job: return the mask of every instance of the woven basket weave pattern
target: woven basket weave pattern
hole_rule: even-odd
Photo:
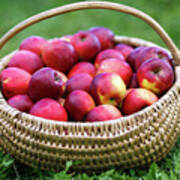
[[[173,86],[159,101],[143,110],[129,116],[121,118],[116,120],[97,123],[89,123],[57,122],[48,120],[21,112],[9,106],[0,91],[0,145],[4,151],[11,154],[23,163],[35,167],[48,170],[58,170],[64,167],[67,160],[80,160],[81,163],[73,167],[74,169],[85,170],[93,170],[98,171],[115,166],[119,166],[126,168],[141,166],[146,166],[154,161],[157,161],[166,156],[176,141],[180,131],[180,67],[175,67],[176,80]],[[0,39],[0,48],[11,38],[20,31],[33,24],[39,21],[56,15],[75,10],[93,8],[98,8],[111,9],[131,14],[140,18],[147,22],[160,36],[169,48],[176,64],[180,63],[179,51],[164,30],[150,17],[139,11],[129,7],[112,3],[102,2],[86,2],[62,7],[42,13],[27,20],[17,25]],[[135,46],[156,46],[155,44],[140,39],[116,36],[115,43],[126,43]],[[5,68],[15,51],[1,60],[0,64],[0,72]]]

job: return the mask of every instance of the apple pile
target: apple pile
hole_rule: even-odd
[[[67,35],[63,37],[50,40],[37,36],[31,36],[22,41],[18,50],[10,60],[6,68],[0,73],[0,78],[3,94],[9,105],[21,111],[37,116],[52,120],[61,121],[95,122],[111,120],[132,114],[156,102],[173,84],[175,78],[172,59],[170,55],[162,49],[157,47],[133,47],[127,44],[114,44],[114,34],[110,29],[103,27],[94,27],[86,31],[80,31],[72,35]]]

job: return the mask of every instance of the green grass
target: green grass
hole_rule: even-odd
[[[34,25],[30,27],[14,37],[13,39],[9,41],[5,47],[0,52],[0,57],[2,57],[18,47],[21,41],[28,36],[33,35],[40,35],[46,38],[58,37],[67,34],[72,34],[80,30],[85,30],[93,26],[105,26],[113,30],[116,34],[137,37],[151,41],[164,46],[164,44],[152,29],[142,21],[132,16],[106,10],[88,10],[84,11],[80,11],[62,15],[47,20]],[[165,159],[157,163],[153,163],[148,169],[133,169],[124,171],[115,168],[98,175],[77,174],[77,172],[68,173],[69,168],[73,165],[74,162],[68,162],[65,170],[58,173],[47,172],[43,172],[37,169],[33,169],[13,160],[9,155],[0,153],[0,179],[5,180],[31,180],[29,179],[38,180],[60,180],[70,180],[68,179],[83,180],[134,180],[138,179],[147,180],[180,180],[180,137],[175,146]],[[147,13],[157,20],[165,29],[171,37],[178,47],[180,47],[180,7],[179,0],[153,0],[149,1],[137,0],[139,1],[131,0],[113,0],[111,1],[121,3],[135,7]],[[78,2],[74,0],[39,0],[33,1],[15,0],[0,0],[0,37],[12,27],[21,21],[33,15],[48,9],[73,2]]]
[[[121,13],[115,12],[108,10],[86,10],[82,11],[74,12],[62,15],[43,21],[28,28],[14,37],[13,39],[8,42],[6,46],[2,49],[0,53],[0,58],[6,54],[16,48],[17,48],[22,39],[33,34],[43,36],[47,38],[51,38],[67,34],[71,34],[76,32],[80,30],[85,30],[90,27],[98,25],[107,27],[113,30],[117,34],[122,35],[133,36],[141,38],[152,41],[161,45],[164,45],[160,39],[152,29],[146,24],[141,20],[140,20],[135,17]],[[131,0],[112,0],[112,2],[117,2],[132,6],[141,10],[150,15],[158,21],[165,29],[172,38],[175,43],[180,47],[180,12],[179,0],[158,0],[158,2],[155,0],[148,1],[138,0],[139,1]],[[10,0],[0,0],[0,37],[12,27],[23,20],[33,15],[41,12],[48,9],[72,2],[77,2],[77,0],[44,0],[28,1],[18,0],[14,1]]]

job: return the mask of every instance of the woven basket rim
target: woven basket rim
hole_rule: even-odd
[[[154,108],[155,110],[157,106],[158,107],[159,104],[163,104],[161,103],[168,98],[169,98],[169,94],[171,94],[172,90],[177,88],[178,84],[180,80],[180,78],[179,76],[178,78],[176,66],[175,69],[175,80],[173,86],[156,102],[152,105],[145,108],[137,112],[130,115],[127,115],[117,119],[105,121],[97,122],[89,123],[91,122],[68,122],[70,121],[65,122],[47,119],[29,114],[24,112],[22,112],[10,106],[5,99],[1,90],[0,93],[1,102],[0,106],[5,106],[10,107],[7,109],[13,109],[14,113],[17,114],[21,114],[25,119],[29,119],[34,118],[32,119],[38,122],[41,123],[63,126],[62,125],[65,127],[72,126],[91,127],[96,127],[104,125],[113,125],[122,122],[124,122],[129,119],[134,118],[142,117],[145,113],[147,113],[153,109]],[[170,54],[169,50],[166,49],[154,43],[138,38],[122,36],[115,36],[115,41],[116,43],[120,43],[119,41],[121,41],[121,43],[125,43],[132,45],[136,45],[136,44],[140,46],[154,46],[159,47],[163,49]],[[1,71],[6,67],[3,64],[3,59],[10,55],[10,56],[14,54],[14,53],[18,51],[16,50],[14,51],[2,58],[2,61],[0,61],[0,66],[4,66],[4,67],[1,68]]]

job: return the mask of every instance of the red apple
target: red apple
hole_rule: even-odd
[[[117,44],[115,47],[115,49],[119,51],[124,57],[126,60],[127,58],[132,51],[134,50],[132,46],[126,44],[120,43],[122,44]]]
[[[126,90],[126,92],[125,99],[127,95],[134,89],[136,88],[130,88]]]
[[[23,95],[16,95],[12,97],[8,100],[8,104],[13,107],[19,110],[19,111],[28,112],[31,108],[33,106],[33,102],[29,96],[24,94],[25,95],[21,94]]]
[[[60,97],[57,101],[58,101],[60,105],[64,107],[65,102],[65,98]]]
[[[153,93],[150,91],[146,89],[140,88],[135,88],[137,89],[133,89],[130,91],[129,92],[125,98],[122,105],[122,109],[124,113],[124,114],[129,115],[141,110],[142,109],[146,107],[151,105],[157,101],[158,101],[158,97]]]
[[[72,77],[67,81],[66,86],[66,93],[68,94],[75,90],[83,90],[89,92],[89,90],[91,83],[93,79],[92,76],[88,75],[90,74],[84,73],[79,73],[81,74],[77,74]]]
[[[48,97],[56,99],[63,95],[65,83],[64,83],[62,75],[57,71],[51,68],[47,67],[46,67],[37,71],[33,74],[29,84],[29,93],[30,97],[34,100],[38,100],[42,98]]]
[[[100,42],[102,50],[109,48],[113,48],[114,44],[114,34],[110,29],[103,27],[94,27],[90,29],[90,33],[91,32],[96,35]]]
[[[56,101],[50,98],[45,98],[43,99],[42,99],[35,103],[32,107],[29,112],[32,115],[37,116],[48,119],[52,120],[61,121],[67,121],[67,113],[65,109]]]
[[[175,78],[174,75],[173,69],[170,64],[166,61],[162,61],[162,60],[157,58],[153,58],[144,62],[139,68],[137,72],[137,76],[138,82],[140,87],[148,89],[159,95],[163,94],[165,92],[173,85],[174,79]]]
[[[74,119],[76,121],[84,121],[85,119],[85,117],[89,111],[91,111],[95,106],[94,100],[93,99],[87,92],[80,90],[76,90],[72,92],[68,95],[68,96],[65,102],[65,107],[69,113],[72,119]]]
[[[111,120],[117,119],[121,117],[122,117],[122,115],[120,111],[115,107],[114,106],[105,104],[106,105],[100,105],[94,108],[87,114],[86,121],[91,122],[97,122]]]
[[[108,49],[101,51],[96,57],[95,62],[94,64],[96,68],[99,68],[100,64],[105,60],[107,59],[114,58],[121,60],[124,60],[125,62],[125,59],[121,53],[114,49]]]
[[[21,50],[16,53],[15,54],[11,59],[8,64],[8,67],[17,67],[22,69],[30,73],[31,74],[32,74],[39,69],[43,67],[43,63],[39,56],[36,54],[30,51],[25,50]]]
[[[10,67],[5,69],[1,72],[0,80],[1,79],[2,86],[2,90],[6,98],[9,98],[16,95],[20,94],[24,94],[28,93],[28,89],[30,78],[31,80],[31,75],[26,71],[23,70],[19,68],[14,67]]]
[[[42,48],[48,41],[43,38],[39,36],[31,36],[27,38],[22,41],[19,48],[21,50],[26,50],[31,51],[35,53],[40,56],[42,52]]]
[[[95,77],[92,82],[90,87],[90,91],[95,100],[98,105],[101,104],[110,104],[116,106],[120,106],[122,101],[125,96],[126,92],[126,87],[124,82],[120,76],[118,74],[114,73],[104,72],[106,73],[102,73],[96,76]]]
[[[138,88],[138,83],[136,73],[133,73],[131,80],[128,87],[131,88]]]
[[[72,38],[71,37],[71,42],[75,49],[78,54],[80,60],[85,61],[92,61],[93,59],[96,55],[101,49],[101,46],[99,41],[97,37],[93,34],[87,31],[79,31],[78,33],[74,34]]]
[[[64,73],[69,71],[77,60],[77,55],[74,48],[71,43],[56,38],[56,39],[53,40],[45,44],[42,49],[42,58],[45,64],[50,67],[59,71],[65,72]]]
[[[73,35],[66,35],[62,37],[60,37],[60,40],[65,40],[63,41],[71,42],[72,36]]]
[[[130,65],[135,72],[137,68],[136,67],[136,60],[137,62],[140,57],[141,57],[143,50],[147,47],[142,46],[135,48],[129,55],[126,60]]]
[[[97,74],[99,74],[105,72],[109,72],[116,73],[122,78],[126,85],[128,85],[131,79],[133,72],[129,64],[127,62],[117,59],[113,58],[111,59],[107,59],[102,62],[97,70]]]
[[[76,64],[75,64],[69,72],[68,74],[68,78],[70,78],[75,75],[81,73],[87,73],[93,77],[95,76],[96,72],[96,70],[94,66],[92,66],[94,65],[88,62],[81,62]]]
[[[58,74],[60,80],[61,78],[61,82],[62,84],[60,90],[60,95],[63,96],[65,92],[66,88],[66,84],[68,80],[67,76],[63,73],[58,71],[57,70]]]
[[[157,58],[159,59],[168,61],[171,66],[172,64],[172,59],[168,53],[164,50],[158,47],[146,47],[142,52],[140,57],[137,59],[136,60],[136,71],[137,71],[139,67],[140,67],[142,63],[149,59],[153,58]]]

